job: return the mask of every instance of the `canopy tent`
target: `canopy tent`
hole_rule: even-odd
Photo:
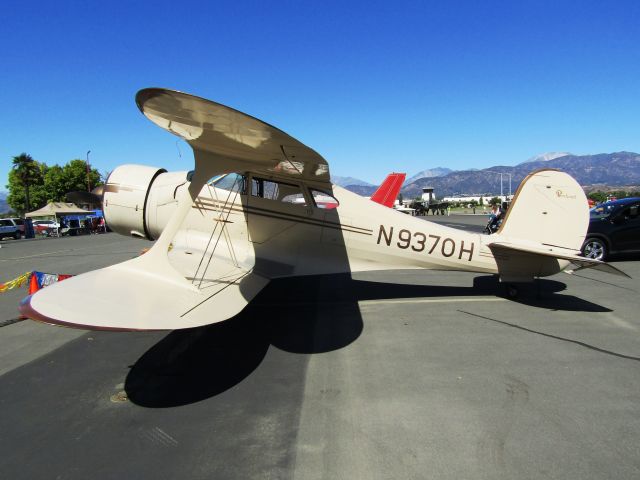
[[[85,215],[92,214],[93,212],[81,208],[72,203],[56,202],[50,202],[45,206],[37,210],[28,213],[24,216],[28,218],[47,217],[57,217],[59,216],[85,214]]]

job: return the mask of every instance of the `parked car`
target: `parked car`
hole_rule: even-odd
[[[5,218],[0,220],[0,238],[8,237],[12,237],[16,239],[22,238],[20,237],[24,235],[24,220],[19,218]]]
[[[47,235],[53,232],[57,232],[61,225],[57,222],[52,220],[36,220],[32,222],[35,234]]]
[[[601,260],[605,260],[612,254],[627,252],[640,252],[640,197],[633,197],[607,202],[590,209],[589,225],[585,241],[582,247],[582,252],[585,257]]]

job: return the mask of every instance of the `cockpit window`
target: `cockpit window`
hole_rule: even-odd
[[[241,194],[246,194],[246,180],[245,176],[237,173],[230,173],[220,176],[216,177],[209,182],[209,184],[214,186],[217,188],[233,192],[237,192]]]
[[[316,207],[324,209],[333,209],[339,207],[339,201],[329,193],[319,190],[311,189],[310,191]]]
[[[301,187],[297,185],[280,182],[254,177],[251,183],[251,195],[255,197],[260,197],[266,199],[278,201],[285,203],[289,203],[301,205],[306,205],[306,201],[303,193]]]

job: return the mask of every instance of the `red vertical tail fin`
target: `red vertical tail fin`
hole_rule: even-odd
[[[406,173],[390,173],[379,187],[370,198],[375,202],[388,207],[392,207],[398,195],[406,176]]]

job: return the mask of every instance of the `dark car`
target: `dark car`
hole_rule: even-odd
[[[591,209],[589,225],[585,241],[582,248],[582,252],[585,257],[601,260],[605,260],[612,254],[626,252],[640,252],[640,197],[632,197],[604,203]]]

